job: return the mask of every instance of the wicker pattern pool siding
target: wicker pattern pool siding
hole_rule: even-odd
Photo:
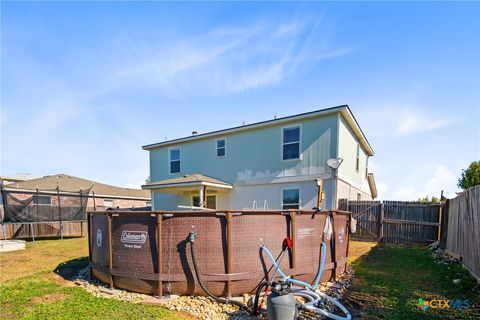
[[[119,211],[93,212],[88,213],[90,262],[93,276],[111,286],[136,292],[152,294],[205,295],[195,277],[189,244],[187,238],[192,230],[197,236],[195,242],[197,263],[203,280],[210,291],[217,295],[226,296],[236,296],[253,291],[265,273],[258,253],[262,244],[266,245],[275,257],[281,252],[283,240],[288,236],[294,239],[293,249],[287,251],[280,264],[283,271],[298,279],[312,281],[317,271],[320,257],[320,245],[323,239],[327,246],[327,256],[322,281],[326,281],[343,273],[347,262],[350,213],[339,211],[316,212],[296,210],[290,211],[248,211],[123,212]],[[322,238],[327,215],[332,217],[333,230],[332,241]],[[265,260],[266,267],[270,268],[270,262]]]

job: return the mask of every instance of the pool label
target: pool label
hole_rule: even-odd
[[[121,236],[121,242],[125,244],[123,245],[127,248],[135,248],[133,249],[141,248],[141,245],[145,243],[148,235],[146,231],[133,231],[123,230]]]
[[[98,229],[97,232],[96,237],[96,241],[97,247],[101,247],[102,243],[102,234],[101,229]]]

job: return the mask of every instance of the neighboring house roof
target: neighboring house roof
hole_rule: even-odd
[[[254,129],[278,124],[294,120],[300,120],[317,117],[318,116],[339,113],[343,116],[347,124],[352,130],[362,146],[366,151],[369,156],[373,156],[374,152],[352,113],[348,105],[343,105],[314,111],[280,118],[255,123],[221,130],[214,131],[202,134],[198,134],[190,136],[147,145],[141,147],[145,150],[149,150],[182,142],[197,140],[209,137],[218,136],[226,133],[230,133]]]
[[[26,181],[39,178],[39,177],[31,175],[32,174],[26,173],[19,173],[15,174],[7,176],[2,176],[0,177],[0,181],[7,182],[12,183],[10,182],[22,181]]]
[[[137,198],[146,200],[151,199],[150,192],[146,190],[125,188],[105,184],[85,179],[64,174],[59,174],[55,175],[51,175],[36,179],[9,184],[7,188],[13,188],[34,190],[37,188],[41,191],[55,191],[58,185],[60,191],[67,192],[78,192],[81,190],[88,190],[90,187],[95,192],[95,196],[105,196],[115,198],[115,197],[130,198]]]
[[[164,188],[178,186],[203,185],[210,186],[214,186],[224,188],[232,188],[232,185],[226,182],[219,180],[206,176],[199,174],[193,174],[189,175],[185,175],[181,177],[174,178],[153,182],[146,184],[141,187],[145,189],[158,188]]]

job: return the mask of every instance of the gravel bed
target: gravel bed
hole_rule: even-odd
[[[252,316],[244,310],[240,310],[238,306],[218,303],[211,298],[198,296],[183,296],[171,295],[164,299],[153,298],[153,296],[116,289],[111,289],[103,283],[90,278],[90,269],[87,267],[80,270],[74,283],[97,297],[121,300],[133,303],[148,303],[160,305],[170,310],[186,312],[200,319],[211,320],[219,320],[230,319],[234,320],[249,319],[262,319],[257,317]],[[322,283],[319,287],[320,291],[338,299],[341,299],[352,284],[353,274],[353,270],[349,267],[346,272],[340,276],[336,282],[328,282]],[[244,304],[251,306],[253,299],[252,295],[245,294],[242,298]],[[313,315],[303,311],[300,315],[300,319],[318,319]]]

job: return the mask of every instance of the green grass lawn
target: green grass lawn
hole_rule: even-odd
[[[477,284],[467,271],[457,264],[448,264],[436,263],[431,256],[431,252],[424,247],[416,246],[388,245],[382,244],[371,249],[369,253],[352,263],[355,273],[353,288],[349,295],[348,303],[356,309],[357,317],[364,319],[480,319],[480,298]],[[424,311],[417,307],[419,298],[427,300],[469,299],[471,307],[467,309],[434,309],[430,308]],[[453,279],[460,279],[460,283],[454,283]]]
[[[86,239],[69,239],[65,240],[49,240],[27,243],[27,249],[23,251],[4,253],[0,254],[0,270],[1,276],[0,299],[0,319],[129,319],[185,319],[180,315],[157,306],[149,306],[102,298],[98,298],[58,276],[53,271],[60,263],[74,259],[80,263],[87,263],[87,259],[79,259],[88,254]]]

